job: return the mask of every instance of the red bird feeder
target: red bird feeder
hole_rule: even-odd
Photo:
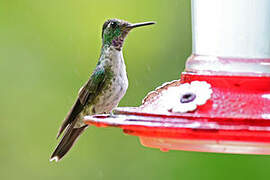
[[[264,0],[219,0],[192,0],[193,40],[193,53],[186,63],[186,70],[182,74],[180,79],[165,84],[148,94],[140,107],[133,107],[117,108],[113,115],[98,115],[85,117],[85,123],[102,127],[112,126],[122,128],[126,134],[138,136],[144,146],[156,148],[166,151],[171,149],[178,150],[198,151],[230,153],[270,154],[270,26],[270,0]]]

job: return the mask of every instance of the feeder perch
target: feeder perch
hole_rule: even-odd
[[[114,110],[114,115],[98,115],[85,117],[86,124],[102,127],[111,126],[121,128],[125,133],[139,137],[142,144],[148,147],[158,148],[163,151],[174,150],[180,150],[227,153],[270,154],[270,26],[270,0],[265,0],[192,0],[193,47],[193,52],[186,62],[186,68],[180,79],[166,83],[147,95],[140,107],[121,107]]]

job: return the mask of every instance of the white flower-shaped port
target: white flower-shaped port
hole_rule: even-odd
[[[161,97],[161,101],[165,101],[167,105],[166,109],[170,110],[173,112],[186,113],[184,112],[194,111],[197,107],[198,105],[202,105],[206,103],[211,97],[212,92],[211,85],[204,81],[194,81],[189,84],[190,83],[181,84],[180,86],[174,87],[169,87],[167,91],[163,93]]]

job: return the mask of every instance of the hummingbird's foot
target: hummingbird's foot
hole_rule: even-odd
[[[113,111],[111,111],[109,115],[109,116],[113,117],[114,115]]]

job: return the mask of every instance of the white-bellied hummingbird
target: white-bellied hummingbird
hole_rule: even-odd
[[[100,57],[96,67],[90,78],[83,86],[80,90],[77,99],[64,120],[57,135],[57,139],[63,132],[65,133],[53,153],[50,160],[59,161],[70,149],[80,135],[88,126],[83,123],[84,116],[98,114],[111,113],[114,108],[117,107],[120,101],[125,94],[128,87],[128,81],[125,63],[123,58],[122,49],[124,41],[130,31],[135,28],[138,27],[155,24],[154,22],[147,22],[132,24],[126,21],[115,19],[110,19],[105,22],[102,29],[102,45]]]

